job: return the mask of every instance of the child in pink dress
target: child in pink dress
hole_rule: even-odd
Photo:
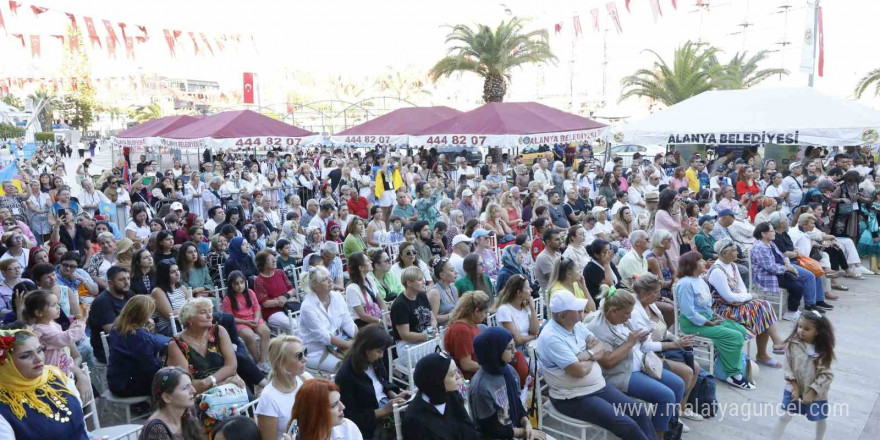
[[[45,347],[44,355],[46,364],[56,366],[68,375],[73,375],[81,395],[85,397],[88,390],[87,379],[83,372],[76,365],[74,359],[69,353],[74,353],[78,356],[76,345],[84,336],[85,324],[88,317],[88,309],[86,309],[81,319],[76,319],[66,332],[55,320],[60,316],[60,310],[58,298],[54,293],[41,290],[30,292],[25,298],[25,305],[24,314],[26,319],[33,324],[33,329],[39,336],[40,343]]]
[[[228,287],[227,293],[223,299],[221,306],[222,311],[233,315],[239,335],[262,370],[268,371],[268,348],[270,340],[270,331],[261,314],[261,307],[254,292],[247,288],[247,280],[242,272],[234,271],[229,275],[227,283]],[[260,338],[259,347],[257,343],[257,334]]]

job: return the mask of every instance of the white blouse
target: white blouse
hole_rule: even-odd
[[[312,293],[307,294],[302,302],[300,324],[300,330],[304,345],[308,350],[308,361],[317,363],[321,358],[327,346],[331,344],[331,336],[339,336],[343,338],[352,339],[356,336],[357,327],[351,317],[348,305],[340,293],[330,292],[330,305],[326,309],[316,294]]]
[[[742,279],[737,266],[733,263],[726,264],[717,259],[710,271],[708,283],[712,285],[722,298],[729,303],[738,303],[748,301],[753,299]]]

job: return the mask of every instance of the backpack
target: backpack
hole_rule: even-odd
[[[693,412],[701,415],[706,418],[711,418],[716,415],[718,404],[716,396],[716,384],[715,377],[711,375],[705,370],[701,370],[693,388],[689,396],[687,403],[691,408]]]

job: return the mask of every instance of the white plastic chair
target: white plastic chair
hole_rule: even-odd
[[[288,326],[290,332],[294,335],[298,335],[299,325],[299,319],[301,314],[301,310],[295,312],[289,311],[287,312],[288,318]]]
[[[549,386],[539,372],[535,385],[535,399],[537,399],[538,429],[559,439],[584,440],[608,439],[608,431],[587,422],[567,416],[555,410],[550,399],[544,400],[544,394],[549,391]],[[530,362],[537,362],[535,349],[530,347],[529,352]],[[549,420],[551,425],[546,424]]]
[[[83,362],[82,371],[87,378],[89,378],[89,384],[88,389],[90,393],[86,396],[80,396],[80,401],[81,399],[84,420],[88,423],[90,421],[94,430],[99,430],[101,427],[97,409],[97,400],[92,390],[89,366]]]
[[[487,324],[489,327],[493,327],[498,326],[498,323],[496,315],[498,313],[494,313],[487,316]]]
[[[170,328],[171,326],[172,335],[176,335],[179,334],[179,329],[177,328],[177,324],[176,319],[173,312],[169,314]]]
[[[543,296],[538,296],[540,297],[534,299],[534,305],[538,319],[541,320],[546,320],[546,312],[545,301]]]
[[[399,383],[411,390],[416,390],[414,382],[413,373],[416,365],[419,360],[428,355],[435,352],[436,348],[440,345],[440,341],[436,338],[416,345],[406,347],[404,354],[398,353],[398,359],[392,357],[397,345],[388,348],[389,369],[389,377],[391,381]],[[395,376],[395,371],[408,379],[405,381]],[[406,364],[400,364],[402,359],[406,359]]]
[[[132,419],[131,412],[131,405],[149,402],[151,397],[147,396],[121,397],[115,395],[108,389],[102,393],[101,398],[108,404],[112,406],[122,406],[124,409],[125,424],[131,424],[132,420],[144,419],[150,416],[150,412],[144,414],[139,417]],[[108,366],[109,368],[110,352],[107,333],[101,332],[100,335],[103,347],[107,356]]]
[[[237,409],[236,410],[236,415],[245,416],[252,419],[256,423],[258,423],[256,411],[256,408],[261,398],[258,398]]]
[[[103,428],[89,432],[89,438],[93,439],[110,440],[136,440],[138,439],[143,428],[143,425],[129,424],[124,424]]]
[[[393,417],[395,426],[396,438],[398,440],[404,440],[402,429],[402,418],[403,412],[407,409],[408,405],[400,405],[396,403],[393,406]]]

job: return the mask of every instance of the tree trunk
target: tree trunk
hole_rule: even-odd
[[[484,84],[483,98],[485,103],[496,102],[503,102],[507,87],[505,79],[502,75],[490,75],[485,77]]]

